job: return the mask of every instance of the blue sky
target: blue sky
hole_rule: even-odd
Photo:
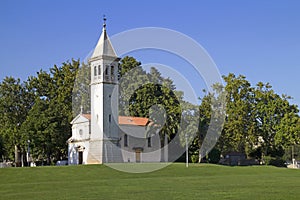
[[[195,40],[204,47],[213,59],[222,74],[232,73],[245,75],[250,82],[254,84],[259,81],[270,82],[276,92],[280,94],[284,93],[294,97],[293,103],[300,105],[299,80],[300,68],[300,1],[244,1],[240,0],[214,1],[129,1],[100,0],[90,1],[62,1],[54,0],[48,1],[28,0],[24,1],[8,0],[0,0],[0,76],[1,80],[6,76],[19,77],[24,80],[30,75],[34,75],[40,69],[47,70],[55,64],[59,65],[72,58],[84,58],[95,45],[100,34],[103,14],[107,14],[108,32],[110,36],[129,29],[143,27],[162,27],[172,29],[184,33]],[[151,62],[151,52],[148,57],[139,59],[143,62]],[[158,62],[154,58],[153,62]]]

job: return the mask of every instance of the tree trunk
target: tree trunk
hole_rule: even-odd
[[[17,167],[21,167],[21,156],[20,149],[16,144],[15,147],[15,166]]]
[[[168,138],[166,134],[165,133],[164,144],[164,161],[167,162],[168,162],[168,152],[169,154],[168,149]]]
[[[164,150],[164,138],[161,134],[160,136],[160,140],[161,146],[160,153],[161,151],[161,157],[160,162],[164,162],[164,153],[165,155]]]
[[[50,165],[51,163],[50,153],[48,153],[47,156],[47,165]]]
[[[198,163],[201,163],[202,157],[200,149],[199,150],[199,154]]]

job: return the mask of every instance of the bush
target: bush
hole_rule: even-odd
[[[270,160],[269,164],[273,166],[280,167],[286,167],[285,162],[283,159],[279,158],[274,158]]]
[[[286,167],[285,162],[282,158],[278,157],[265,156],[264,159],[266,165],[270,165],[278,167]]]
[[[198,163],[199,159],[199,155],[197,154],[193,154],[192,156],[191,154],[191,159],[192,163]]]
[[[269,165],[270,165],[270,162],[272,158],[271,156],[265,156],[263,157],[263,161],[264,163],[262,164]]]
[[[217,149],[213,148],[215,149],[213,149],[209,152],[208,157],[209,163],[218,164],[220,160],[220,158],[221,152]]]

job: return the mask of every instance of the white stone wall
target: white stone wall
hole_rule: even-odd
[[[79,157],[78,152],[81,151],[83,152],[83,163],[81,164],[86,164],[88,155],[89,147],[90,132],[90,128],[89,124],[90,124],[89,120],[82,115],[78,115],[72,122],[73,123],[72,128],[72,136],[69,141],[68,146],[68,164],[71,165],[75,165],[79,164]]]
[[[104,145],[104,140],[110,140],[114,143],[119,139],[118,124],[118,83],[117,75],[118,67],[118,62],[113,60],[111,57],[110,59],[102,57],[98,60],[94,60],[90,63],[92,72],[91,77],[91,136],[90,147],[89,151],[88,162],[93,164],[97,163],[101,164],[107,160],[114,160],[112,159],[108,159],[107,156],[108,151],[104,151],[104,149],[113,149],[107,147],[108,145]],[[94,66],[101,66],[101,75],[95,77]],[[114,66],[113,72],[113,74],[111,70],[111,66]],[[107,76],[105,71],[107,70]]]
[[[82,151],[83,153],[83,160],[82,164],[88,164],[87,159],[88,161],[89,144],[89,142],[87,141],[82,141],[84,142],[79,142],[69,143],[68,146],[68,164],[71,165],[78,165],[79,163],[79,151]]]
[[[141,153],[140,154],[140,162],[160,162],[161,160],[161,153],[162,153],[160,149],[161,148],[159,135],[155,135],[151,137],[151,145],[149,148],[148,143],[148,139],[146,138],[145,127],[141,126],[122,125],[121,129],[126,132],[122,132],[121,135],[120,145],[121,145],[123,161],[126,162],[136,162],[136,149],[142,149]],[[128,139],[128,147],[124,146],[124,134],[127,133]]]
[[[89,122],[88,121],[83,123],[78,124],[74,124],[72,127],[72,138],[78,140],[85,140],[90,138]]]
[[[103,138],[103,128],[102,130],[103,124],[103,113],[102,115],[103,107],[103,91],[102,84],[91,85],[91,139],[96,140],[102,140]]]

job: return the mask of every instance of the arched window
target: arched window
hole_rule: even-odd
[[[152,137],[148,137],[147,141],[148,145],[148,147],[152,147],[151,138]]]
[[[118,70],[117,71],[118,75],[118,79],[119,81],[121,77],[120,70],[120,64],[118,64]]]
[[[108,70],[109,66],[106,66],[105,71],[105,75],[108,75]]]
[[[98,65],[98,74],[100,77],[101,73],[101,67],[102,66]]]
[[[111,66],[111,80],[114,81],[114,66]]]
[[[98,67],[94,66],[94,76],[97,76],[97,68]]]
[[[128,147],[128,135],[126,133],[124,136],[124,147]]]
[[[109,66],[106,65],[105,70],[104,74],[105,72],[105,79],[103,80],[108,81],[109,81],[109,74],[108,69],[109,71]]]

